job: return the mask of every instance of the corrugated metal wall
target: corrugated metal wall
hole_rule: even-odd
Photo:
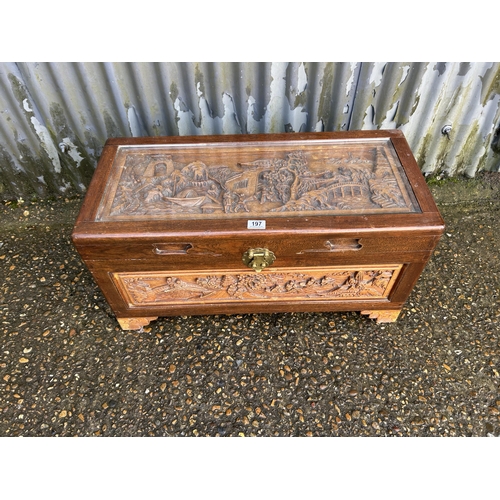
[[[424,174],[451,175],[463,174],[473,177],[478,170],[500,170],[500,63],[0,63],[0,199],[36,196],[41,197],[85,191],[107,137],[132,136],[185,135],[401,128],[405,134]]]

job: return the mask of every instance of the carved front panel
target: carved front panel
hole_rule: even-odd
[[[239,143],[197,145],[125,146],[119,148],[108,184],[98,212],[98,220],[156,219],[163,217],[179,219],[259,216],[274,217],[297,215],[326,215],[418,212],[419,208],[391,141],[378,140],[336,140],[292,141],[272,143]]]
[[[270,269],[260,273],[251,272],[245,273],[231,271],[187,273],[183,272],[154,272],[112,273],[112,277],[128,306],[156,306],[187,303],[193,304],[200,303],[228,302],[270,300],[315,301],[384,299],[388,296],[401,269],[402,265],[386,265],[382,266],[359,266],[354,269],[335,267],[328,268],[290,269]]]

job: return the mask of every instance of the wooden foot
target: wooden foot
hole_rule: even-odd
[[[150,323],[150,321],[156,320],[158,317],[132,317],[130,318],[117,318],[120,325],[123,330],[139,330]]]
[[[377,323],[388,323],[396,321],[401,310],[368,310],[360,312],[362,313],[360,314],[369,315],[369,318],[377,320]]]

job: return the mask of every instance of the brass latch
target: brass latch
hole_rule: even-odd
[[[265,248],[257,248],[255,249],[250,249],[244,253],[242,259],[246,266],[253,269],[257,272],[261,272],[265,267],[272,265],[276,258],[273,252]]]

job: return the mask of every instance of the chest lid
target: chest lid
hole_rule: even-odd
[[[403,134],[399,131],[360,131],[352,132],[144,138],[117,138],[108,140],[91,184],[77,223],[102,234],[111,233],[169,232],[246,231],[250,230],[283,231],[288,229],[325,230],[368,227],[381,229],[408,226],[428,227],[443,224],[438,211]]]

